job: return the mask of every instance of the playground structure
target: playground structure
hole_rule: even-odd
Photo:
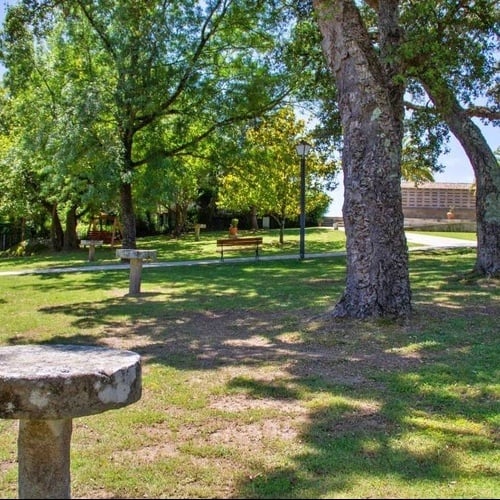
[[[113,247],[116,242],[121,241],[122,234],[121,233],[121,226],[118,217],[115,215],[101,212],[101,213],[91,219],[87,233],[87,240],[100,240],[105,244],[109,244]]]

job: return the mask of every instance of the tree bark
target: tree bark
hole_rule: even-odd
[[[258,225],[257,212],[257,208],[256,206],[252,206],[251,209],[251,227],[253,231],[257,231],[259,229]]]
[[[64,236],[63,246],[64,250],[69,250],[78,248],[78,241],[76,229],[77,227],[77,207],[72,205],[66,214],[66,223],[65,227]]]
[[[123,231],[122,238],[122,248],[131,249],[136,249],[136,220],[133,206],[132,191],[132,187],[130,183],[122,182],[120,186],[121,215],[121,222]]]
[[[43,205],[50,214],[51,218],[50,236],[52,248],[55,251],[61,251],[63,247],[64,232],[62,226],[57,209],[57,203],[52,204],[48,202],[42,201]]]
[[[284,233],[286,220],[284,217],[280,217],[274,214],[271,214],[271,217],[278,223],[279,227],[279,243],[280,247],[283,247],[284,243]]]
[[[180,237],[185,229],[185,223],[186,225],[188,207],[187,205],[176,203],[175,208],[174,214],[175,220],[174,228],[171,234],[176,238]]]
[[[496,159],[480,130],[472,120],[456,99],[454,94],[443,81],[423,82],[422,84],[437,110],[441,115],[451,131],[462,146],[470,162],[475,174],[476,184],[476,206],[477,246],[476,261],[473,272],[483,276],[500,276],[500,168]]]
[[[400,70],[394,63],[395,58],[386,58],[399,42],[398,1],[379,1],[379,46],[377,50],[371,45],[369,36],[353,0],[315,0],[314,5],[323,39],[323,51],[337,84],[344,141],[342,156],[342,165],[344,176],[344,198],[343,213],[346,233],[347,265],[346,287],[340,300],[333,309],[333,316],[356,318],[387,317],[405,317],[411,313],[411,293],[408,268],[408,252],[404,230],[401,190],[401,156],[403,125],[403,86],[392,77]]]

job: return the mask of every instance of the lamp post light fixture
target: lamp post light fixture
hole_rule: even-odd
[[[305,177],[306,157],[309,152],[311,148],[310,144],[303,140],[297,144],[296,149],[297,153],[301,158],[300,181],[300,242],[299,247],[300,259],[304,259],[305,253]]]

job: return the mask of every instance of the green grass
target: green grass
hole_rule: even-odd
[[[342,257],[202,265],[198,266],[144,268],[140,297],[128,297],[128,270],[0,276],[1,345],[32,343],[78,343],[130,349],[141,354],[143,369],[143,395],[139,402],[121,409],[74,420],[71,463],[72,498],[500,498],[498,438],[500,407],[498,321],[500,311],[499,280],[471,280],[467,273],[475,262],[474,248],[410,253],[414,314],[406,322],[333,320],[325,313],[338,299],[344,287],[346,260]],[[16,421],[0,420],[0,490],[4,498],[17,498]],[[142,248],[158,248],[163,258],[198,258],[189,236],[180,242],[149,239],[138,242]],[[52,256],[5,260],[2,270],[58,265],[85,260],[85,250],[67,260]],[[217,258],[213,237],[206,234],[200,245]],[[336,239],[314,244],[334,252]],[[337,238],[341,231],[316,230],[326,238]]]
[[[227,231],[205,231],[201,230],[199,241],[196,242],[194,233],[188,233],[177,239],[164,235],[137,239],[137,247],[141,249],[157,249],[158,261],[196,260],[205,259],[217,259],[220,255],[216,246],[216,239],[227,237]],[[94,262],[88,262],[88,248],[81,248],[76,250],[59,252],[55,253],[48,250],[31,256],[7,257],[0,257],[0,272],[19,269],[25,269],[103,265],[120,263],[116,256],[116,249],[108,245],[96,248]],[[239,233],[241,237],[256,235],[263,236],[263,244],[261,255],[270,256],[298,254],[299,250],[299,229],[285,229],[283,246],[279,242],[279,232],[275,230],[260,230],[255,232],[242,230]],[[307,228],[305,235],[305,251],[309,254],[345,251],[345,233],[327,228]],[[475,233],[457,233],[447,232],[443,233],[427,232],[421,233],[431,235],[453,237],[466,240],[475,240]],[[252,250],[246,249],[231,249],[226,257],[249,256]],[[409,243],[409,247],[417,247],[421,245]]]
[[[194,260],[205,259],[217,259],[220,255],[216,246],[216,238],[227,238],[227,232],[202,231],[198,242],[193,233],[189,233],[177,240],[166,235],[138,238],[137,247],[143,249],[156,249],[159,261]],[[16,257],[0,258],[0,271],[4,271],[22,268],[30,269],[37,268],[84,266],[117,263],[116,250],[107,245],[96,248],[95,259],[92,263],[88,262],[88,248],[83,248],[76,250],[56,253],[47,251],[28,257]],[[279,245],[279,234],[278,230],[239,231],[240,237],[256,235],[263,237],[262,255],[276,255],[299,254],[299,229],[286,229],[284,235],[284,245]],[[324,228],[307,228],[305,239],[307,253],[339,252],[345,250],[345,232]],[[251,256],[251,249],[230,250],[227,256]]]

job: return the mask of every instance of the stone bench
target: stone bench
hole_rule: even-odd
[[[123,407],[139,400],[142,393],[140,356],[134,352],[100,347],[79,345],[23,345],[17,346],[0,347],[0,418],[20,420],[18,440],[18,498],[70,498],[70,444],[73,418],[100,413],[109,410]]]
[[[157,250],[151,250],[123,249],[118,249],[116,252],[116,256],[122,259],[126,259],[130,261],[130,270],[129,293],[131,295],[136,295],[140,294],[142,267],[144,260],[156,260],[157,256]]]
[[[103,245],[103,240],[80,240],[80,244],[84,247],[88,246],[89,250],[88,259],[89,261],[93,261],[95,257],[95,249],[98,245],[99,247]]]
[[[200,229],[206,229],[206,224],[195,223],[194,226],[195,236],[195,240],[198,241],[200,240]]]

